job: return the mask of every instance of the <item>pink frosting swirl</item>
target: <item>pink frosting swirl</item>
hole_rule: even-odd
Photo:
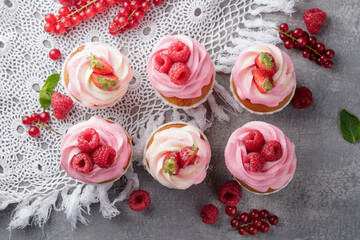
[[[118,124],[109,122],[99,117],[94,116],[88,121],[77,124],[70,128],[62,140],[60,149],[61,153],[61,165],[63,168],[72,178],[80,180],[87,183],[99,183],[117,178],[123,175],[126,169],[132,150],[131,144],[128,143],[128,136],[122,127]],[[100,145],[105,145],[110,146],[116,150],[116,156],[114,162],[111,167],[105,169],[95,165],[91,171],[87,173],[80,173],[75,170],[72,165],[72,157],[82,151],[78,147],[77,137],[87,128],[92,128],[96,130],[100,137]]]
[[[202,95],[201,89],[206,85],[210,84],[212,76],[214,73],[214,65],[206,49],[202,44],[195,40],[183,35],[178,35],[174,36],[166,36],[161,39],[154,48],[149,58],[147,66],[147,71],[150,82],[155,89],[163,95],[167,97],[175,97],[183,99],[189,99],[198,97]],[[170,79],[169,75],[155,70],[154,65],[154,56],[161,52],[168,53],[168,49],[172,43],[180,41],[190,48],[191,56],[186,64],[189,68],[191,72],[189,80],[183,85],[174,84]]]
[[[260,192],[266,192],[269,188],[274,189],[279,189],[289,182],[293,176],[296,168],[296,164],[297,160],[295,154],[295,146],[281,130],[273,125],[259,121],[253,121],[244,125],[231,134],[225,150],[225,163],[230,172],[238,179],[242,181],[254,189]],[[260,131],[263,134],[265,141],[275,140],[280,142],[283,150],[283,155],[279,160],[272,162],[266,162],[264,168],[259,172],[251,172],[244,169],[243,160],[247,154],[246,148],[242,141],[242,140],[250,131],[255,129]]]
[[[275,107],[289,95],[293,91],[296,81],[293,63],[289,56],[277,47],[271,44],[260,43],[252,46],[242,51],[237,58],[233,71],[232,77],[236,87],[236,91],[241,100],[249,99],[254,104],[261,104],[270,107]],[[258,54],[263,53],[261,52],[269,53],[274,57],[276,66],[276,72],[273,77],[274,88],[268,93],[260,93],[253,81],[252,71],[256,69],[255,60]]]

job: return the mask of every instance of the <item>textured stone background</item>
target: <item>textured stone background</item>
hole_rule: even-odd
[[[342,139],[339,127],[338,113],[343,107],[360,117],[359,58],[360,22],[359,18],[360,0],[322,0],[312,1],[307,0],[297,3],[297,11],[291,18],[274,14],[265,17],[278,19],[279,23],[285,21],[292,27],[305,27],[302,18],[302,12],[309,8],[318,7],[327,12],[328,18],[325,25],[317,37],[336,52],[335,67],[330,71],[302,58],[301,53],[294,50],[287,51],[295,63],[298,86],[305,85],[312,90],[315,101],[314,106],[302,111],[289,106],[281,112],[270,116],[258,116],[246,112],[231,116],[230,123],[215,123],[212,129],[206,132],[212,147],[212,166],[204,182],[185,191],[170,190],[157,183],[143,168],[137,168],[142,189],[148,190],[151,194],[153,202],[149,210],[141,213],[134,213],[128,207],[126,202],[118,204],[121,215],[111,220],[102,218],[98,212],[99,206],[94,204],[89,218],[89,226],[79,225],[73,232],[63,212],[53,212],[49,221],[43,229],[28,227],[23,230],[14,230],[11,234],[13,239],[177,239],[230,239],[239,238],[237,232],[228,232],[230,218],[224,214],[224,207],[217,199],[217,190],[222,183],[232,178],[224,163],[223,151],[228,138],[233,131],[248,121],[261,120],[274,124],[284,131],[296,145],[296,152],[298,159],[297,170],[293,180],[284,190],[270,196],[258,196],[245,191],[238,208],[246,212],[253,208],[266,208],[280,217],[280,223],[267,234],[262,234],[253,239],[360,239],[360,207],[360,179],[359,170],[360,143],[353,145],[346,142]],[[218,222],[212,226],[203,224],[199,216],[199,211],[204,204],[212,203],[218,206],[221,214]],[[0,239],[8,239],[9,233],[7,229],[12,207],[0,212]],[[228,75],[219,74],[219,82],[228,88]],[[118,190],[116,184],[111,190],[115,194]]]

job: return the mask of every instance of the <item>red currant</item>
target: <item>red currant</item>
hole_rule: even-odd
[[[119,16],[121,16],[127,18],[129,17],[130,13],[128,9],[124,8],[120,8],[118,14],[119,12]]]
[[[240,222],[238,218],[233,218],[230,222],[232,227],[237,228],[240,224]]]
[[[299,47],[303,48],[306,47],[307,42],[307,38],[305,37],[301,37],[298,39],[298,43]]]
[[[118,26],[114,23],[110,23],[108,27],[109,33],[112,35],[116,35],[119,31]]]
[[[96,13],[95,9],[93,7],[89,7],[85,10],[85,14],[87,18],[92,18]]]
[[[330,59],[334,58],[335,54],[335,53],[332,49],[328,49],[327,51],[326,49],[326,55],[328,59]]]
[[[137,20],[141,20],[144,16],[144,12],[143,11],[139,9],[140,10],[136,10],[134,14],[134,18]]]
[[[53,23],[46,23],[44,26],[44,30],[49,33],[54,32],[54,30],[55,28]]]
[[[118,24],[118,22],[120,18],[119,14],[118,16],[117,14],[113,19],[113,23]]]
[[[269,231],[270,227],[268,223],[267,222],[263,222],[261,226],[259,227],[259,231],[263,233],[265,233]]]
[[[254,218],[253,221],[254,226],[259,227],[262,225],[262,222],[260,218]]]
[[[151,6],[150,2],[145,1],[143,2],[142,2],[140,6],[141,8],[144,12],[148,11],[151,7]]]
[[[319,56],[317,56],[316,61],[316,63],[320,66],[323,64]]]
[[[226,214],[230,216],[232,216],[236,215],[237,211],[237,207],[235,206],[227,206],[225,209]]]
[[[303,33],[303,30],[300,28],[295,28],[292,33],[292,36],[296,38],[298,38],[302,37]]]
[[[105,1],[108,6],[112,6],[116,4],[116,0],[107,0]]]
[[[320,61],[323,63],[324,63],[328,60],[326,54],[324,54],[320,57]]]
[[[300,47],[298,41],[294,41],[294,47],[295,49],[299,49]]]
[[[275,225],[278,224],[279,220],[277,216],[275,215],[271,215],[273,216],[269,216],[268,220],[271,225]]]
[[[117,21],[117,24],[120,26],[125,26],[129,23],[128,22],[127,18],[123,17],[119,17]]]
[[[30,128],[28,132],[30,136],[35,137],[39,135],[40,133],[40,131],[38,127],[34,126],[30,127]]]
[[[294,48],[294,44],[293,40],[289,39],[284,42],[284,47],[288,49],[290,49]]]
[[[250,236],[251,235],[256,235],[258,232],[258,228],[253,225],[250,225],[247,230]]]
[[[71,22],[70,18],[66,17],[64,17],[60,20],[59,24],[60,22],[60,25],[66,29],[71,27]]]
[[[37,122],[38,120],[39,122],[39,114],[35,113],[33,113],[33,115],[32,113],[30,117],[31,121]]]
[[[328,60],[323,64],[325,68],[331,68],[333,66],[333,62],[330,60]]]
[[[130,8],[134,10],[138,9],[140,5],[138,1],[136,0],[132,0],[130,3]]]
[[[260,211],[260,217],[263,218],[267,219],[268,215],[269,217],[269,212],[265,209],[264,209]]]
[[[238,230],[239,234],[242,235],[246,235],[247,231],[247,228],[245,227],[240,227]]]
[[[317,56],[317,54],[313,52],[311,52],[309,58],[310,61],[312,61],[316,60]]]
[[[73,26],[77,25],[81,22],[81,18],[78,14],[77,16],[72,16],[71,19],[71,23]]]
[[[59,12],[59,15],[62,16],[67,16],[70,12],[70,11],[68,7],[61,7],[58,12]]]
[[[281,33],[283,34],[280,34],[280,39],[283,41],[287,40],[288,38],[285,34]]]
[[[27,116],[23,116],[25,117],[22,117],[22,123],[25,125],[30,125],[31,123],[31,118]]]
[[[79,12],[78,15],[82,21],[84,21],[88,19],[88,17],[86,15],[84,10],[83,10]]]
[[[304,50],[303,50],[302,54],[304,58],[309,58],[310,54],[310,50],[306,49]]]
[[[133,18],[133,19],[130,20],[128,24],[128,27],[131,29],[135,28],[138,24],[138,21],[137,20]]]
[[[259,218],[259,211],[257,209],[253,209],[249,212],[249,216],[251,220],[252,219]]]
[[[60,58],[61,56],[61,52],[57,49],[52,49],[51,51],[50,49],[49,56],[52,60],[56,60]]]
[[[315,47],[318,52],[323,52],[325,49],[325,45],[322,43],[317,43]]]
[[[39,116],[40,121],[44,123],[48,122],[50,119],[50,115],[46,112],[42,112]]]
[[[105,7],[105,4],[100,2],[97,2],[94,7],[94,8],[96,12],[100,12],[104,11]]]
[[[309,37],[309,33],[305,31],[303,31],[303,36],[301,37],[305,37],[307,40]]]
[[[154,5],[158,6],[163,4],[165,1],[166,0],[153,0]]]
[[[242,213],[239,215],[239,219],[241,223],[247,223],[249,220],[249,215],[246,213]]]
[[[312,36],[311,35],[308,39],[308,44],[311,46],[315,46],[317,41],[316,37]]]
[[[57,23],[55,27],[54,31],[56,34],[60,34],[64,33],[65,29],[60,23]]]
[[[45,15],[45,21],[48,23],[53,23],[57,20],[55,16],[52,14],[49,14]]]
[[[122,2],[122,6],[123,8],[128,10],[129,12],[131,10],[130,3],[130,2],[126,0]]]
[[[282,23],[281,25],[280,23],[279,30],[283,32],[287,32],[289,27],[288,28],[288,24],[286,23]]]

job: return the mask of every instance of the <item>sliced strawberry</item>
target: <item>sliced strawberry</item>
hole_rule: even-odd
[[[180,166],[181,168],[185,168],[189,165],[194,164],[193,160],[195,160],[198,151],[198,147],[197,147],[194,145],[190,146],[183,147],[180,153]]]
[[[258,89],[261,93],[266,93],[271,92],[271,91],[273,87],[273,81],[272,77],[270,73],[262,69],[256,69],[252,71],[253,77],[253,79]]]
[[[179,161],[179,153],[177,152],[170,152],[166,154],[163,161],[163,168],[165,172],[166,174],[167,172],[170,176],[174,175],[178,175],[180,166]]]
[[[117,88],[117,84],[119,80],[117,76],[113,74],[104,75],[93,72],[91,75],[91,78],[94,84],[99,88],[105,91],[109,91],[113,90]]]
[[[262,52],[257,56],[255,60],[255,65],[256,63],[257,68],[262,69],[268,72],[272,75],[274,75],[276,71],[275,66],[275,61],[273,57],[270,53],[266,53]]]
[[[94,72],[99,74],[103,74],[105,75],[113,73],[113,68],[107,63],[99,58],[98,58],[91,53],[87,60],[89,60],[90,64],[90,68],[93,69]]]

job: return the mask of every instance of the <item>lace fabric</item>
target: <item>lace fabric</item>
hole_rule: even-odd
[[[229,73],[237,55],[241,50],[258,41],[273,43],[278,41],[275,31],[269,29],[277,23],[262,20],[262,14],[272,12],[292,13],[295,1],[291,0],[227,0],[223,1],[209,0],[166,0],[164,5],[158,7],[153,6],[136,28],[115,36],[109,35],[107,27],[118,10],[119,5],[113,6],[62,35],[46,34],[43,29],[45,13],[56,13],[60,6],[51,0],[27,1],[11,0],[0,2],[0,77],[2,84],[0,84],[0,124],[1,147],[0,156],[0,210],[5,209],[9,204],[18,203],[11,217],[10,228],[22,228],[32,223],[41,227],[48,220],[52,209],[64,211],[69,222],[75,227],[77,221],[87,224],[83,212],[89,212],[92,203],[100,202],[100,211],[104,217],[110,218],[121,213],[113,204],[127,198],[132,190],[139,187],[139,180],[132,167],[120,180],[124,187],[114,201],[110,202],[106,192],[114,183],[99,185],[87,185],[72,179],[61,169],[59,162],[60,157],[59,146],[62,137],[41,128],[41,137],[37,139],[29,137],[27,133],[28,127],[21,124],[21,117],[41,110],[38,100],[38,92],[48,75],[60,71],[64,60],[71,50],[85,42],[98,41],[118,47],[130,60],[135,75],[124,98],[111,108],[92,110],[75,104],[67,119],[59,121],[52,117],[51,127],[62,133],[75,124],[96,115],[112,120],[122,125],[134,140],[135,159],[141,160],[142,156],[144,140],[157,127],[165,121],[165,112],[171,111],[171,120],[176,121],[180,120],[192,122],[204,130],[210,127],[213,120],[228,121],[229,117],[224,109],[234,112],[242,112],[230,93],[217,83],[207,102],[194,109],[184,111],[174,110],[157,98],[146,76],[146,66],[147,58],[154,45],[162,36],[182,33],[198,40],[207,48],[214,62],[217,71]],[[58,48],[62,53],[62,59],[54,62],[47,56],[51,48]],[[65,94],[65,88],[60,84],[55,90]],[[208,108],[212,111],[211,118],[206,118]],[[219,99],[223,100],[228,105],[219,105]],[[60,197],[60,203],[55,204]]]

